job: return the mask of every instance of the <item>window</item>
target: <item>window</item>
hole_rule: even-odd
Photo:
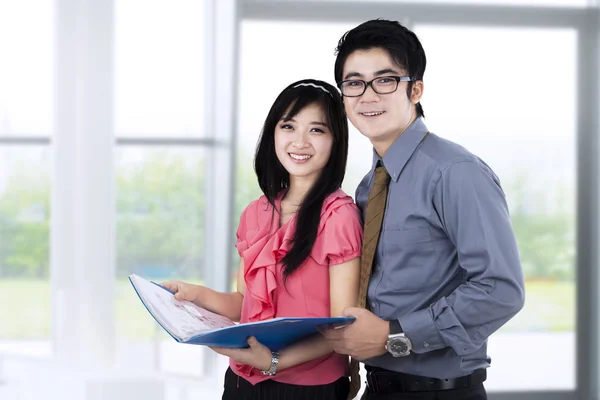
[[[117,240],[116,244],[117,262],[116,303],[117,333],[121,346],[131,352],[137,349],[141,352],[140,357],[150,357],[149,363],[136,362],[136,366],[147,365],[171,372],[194,373],[194,369],[184,370],[178,361],[170,364],[163,358],[182,348],[176,348],[172,351],[164,350],[177,344],[150,316],[134,292],[127,278],[129,274],[134,273],[156,282],[172,279],[201,284],[205,275],[203,258],[204,192],[203,182],[205,149],[199,148],[152,148],[127,146],[119,149],[116,159],[116,209],[117,213],[116,224]],[[186,348],[181,356],[183,360],[201,349]],[[161,349],[157,354],[152,353],[156,344]]]
[[[356,24],[330,24],[282,22],[247,21],[242,23],[241,36],[240,76],[238,105],[239,115],[237,131],[238,148],[237,161],[237,179],[236,216],[233,222],[237,225],[242,209],[261,194],[252,168],[254,151],[265,119],[272,104],[281,90],[294,81],[310,78],[323,80],[335,85],[333,68],[335,47],[340,36]],[[342,188],[354,198],[354,190],[371,165],[370,142],[350,125],[349,159],[353,161],[348,164],[346,175]],[[286,49],[279,52],[274,56],[273,49]],[[268,76],[268,80],[256,78]],[[369,152],[369,156],[365,157],[365,151]],[[268,63],[263,62],[268,59]]]
[[[459,5],[470,4],[468,5],[499,6],[528,6],[551,7],[568,7],[583,8],[590,5],[590,0],[425,0],[426,3],[438,4]],[[416,1],[412,0],[383,0],[383,2],[408,3],[412,3]],[[335,0],[333,1],[348,2],[366,2],[363,0]]]
[[[119,363],[138,369],[142,366],[150,370],[189,375],[203,375],[202,353],[206,350],[199,346],[179,346],[150,316],[136,296],[127,279],[128,274],[134,273],[157,282],[172,278],[201,284],[205,276],[204,250],[205,190],[204,180],[206,155],[211,149],[193,141],[204,136],[203,116],[204,98],[204,3],[193,0],[155,1],[116,1],[115,129],[118,140],[127,137],[135,142],[120,143],[115,155],[116,195],[116,252],[117,256],[116,291],[116,317]],[[181,145],[180,139],[191,140],[188,145]]]
[[[0,69],[0,136],[49,136],[52,125],[52,112],[53,42],[53,1],[38,1],[10,2],[0,2],[0,55],[2,62]],[[37,13],[30,12],[34,3]]]
[[[488,352],[492,360],[487,387],[490,391],[571,389],[575,387],[575,289],[576,99],[576,32],[571,30],[447,27],[416,25],[415,31],[422,42],[428,58],[423,103],[429,129],[462,145],[486,161],[500,178],[507,197],[526,279],[526,303],[523,310],[490,339]],[[560,353],[546,351],[558,340],[565,346]],[[510,377],[525,375],[529,378],[519,383]],[[517,356],[530,362],[514,363]],[[541,367],[531,371],[531,362]]]
[[[423,105],[430,131],[462,145],[486,161],[499,176],[507,196],[527,280],[527,298],[524,310],[489,339],[489,351],[492,361],[487,387],[491,391],[573,389],[575,385],[575,282],[575,187],[576,35],[574,30],[557,30],[448,27],[416,25],[414,29],[422,41],[428,58]],[[310,77],[333,82],[334,47],[341,35],[357,24],[304,23],[247,21],[242,24],[241,41],[238,142],[238,186],[248,197],[237,202],[237,213],[257,194],[256,179],[249,170],[254,145],[270,106],[279,92],[294,80]],[[351,127],[349,165],[343,189],[354,196],[354,189],[371,165],[371,145],[361,134]],[[517,353],[534,363],[548,368],[527,369],[531,363],[513,363]],[[558,353],[544,350],[559,340],[564,350]],[[512,377],[526,374],[528,379],[519,383]],[[274,58],[272,49],[290,49],[279,52]],[[269,76],[268,82],[257,76]]]
[[[127,0],[116,2],[116,31],[115,38],[116,50],[115,101],[116,135],[122,137],[198,137],[203,135],[204,44],[203,1],[188,0],[158,1]]]
[[[0,301],[6,306],[0,307],[0,319],[13,322],[0,325],[0,353],[5,352],[41,356],[48,356],[51,352],[50,340],[51,332],[49,250],[50,206],[49,152],[47,146],[22,146],[10,145],[0,147],[0,287]],[[5,305],[15,304],[15,299],[18,299],[18,307]]]
[[[0,288],[0,302],[5,305],[15,303],[15,299],[19,299],[17,307],[4,306],[0,308],[0,319],[11,322],[0,325],[0,353],[21,354],[46,357],[51,355],[51,297],[49,263],[50,195],[50,172],[49,149],[44,143],[49,137],[52,129],[53,25],[52,1],[35,1],[36,13],[31,13],[32,1],[19,2],[0,2],[0,53],[2,60],[0,67]]]

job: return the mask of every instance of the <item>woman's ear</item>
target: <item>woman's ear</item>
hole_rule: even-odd
[[[411,96],[411,103],[416,104],[420,101],[423,94],[424,88],[423,82],[422,80],[419,80],[415,81],[412,87]]]

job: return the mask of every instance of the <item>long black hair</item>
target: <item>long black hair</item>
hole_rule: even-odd
[[[267,115],[255,153],[254,166],[258,179],[259,186],[271,205],[275,208],[275,200],[281,192],[289,187],[290,181],[289,174],[277,157],[274,138],[276,126],[282,118],[286,121],[290,120],[308,105],[317,104],[323,109],[328,127],[333,136],[333,142],[330,158],[314,184],[305,196],[297,212],[296,221],[296,228],[292,241],[292,246],[282,260],[284,277],[286,278],[298,268],[309,257],[317,236],[322,206],[326,197],[341,187],[345,174],[348,150],[348,124],[341,96],[335,87],[323,81],[308,79],[292,83],[280,93]]]

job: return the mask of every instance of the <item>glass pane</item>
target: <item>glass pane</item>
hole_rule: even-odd
[[[489,340],[489,351],[492,361],[487,386],[490,390],[571,389],[575,387],[575,279],[576,111],[576,32],[571,30],[505,29],[426,26],[417,26],[416,31],[422,42],[428,57],[423,104],[429,128],[446,138],[459,143],[485,160],[499,176],[506,192],[526,278],[526,304],[523,310]],[[531,364],[554,366],[550,368],[530,369]],[[561,352],[546,351],[561,342]],[[515,380],[514,376],[527,376],[527,380]]]
[[[590,5],[590,0],[422,0],[422,2],[435,4],[435,3],[447,5],[450,4],[458,4],[462,5],[466,4],[490,6],[500,6],[504,5],[509,6],[527,6],[556,7],[583,8]],[[399,3],[408,2],[412,3],[416,1],[412,0],[382,0],[382,2],[388,2]],[[332,1],[347,2],[367,2],[364,0],[334,0]]]
[[[353,27],[354,23],[336,24],[248,21],[243,21],[241,32],[241,43],[240,72],[237,137],[238,143],[237,165],[236,214],[234,221],[237,225],[239,216],[244,207],[261,193],[252,168],[254,151],[263,123],[272,104],[281,90],[294,81],[307,78],[320,79],[335,85],[333,68],[334,60],[334,48],[342,34]],[[349,165],[342,188],[354,198],[354,190],[371,164],[371,159],[363,157],[365,149],[371,150],[371,143],[350,125],[349,159],[354,160]],[[264,59],[269,59],[268,82],[255,77],[264,75],[265,71]],[[294,49],[273,58],[273,49],[287,49]]]
[[[51,356],[51,295],[49,267],[50,191],[50,156],[48,146],[0,146],[0,305],[0,321],[4,321],[0,326],[0,353],[23,354],[37,356]]]
[[[117,218],[116,222],[117,240],[116,323],[120,349],[120,362],[139,369],[141,365],[151,369],[187,374],[201,374],[201,360],[202,346],[182,346],[175,342],[153,319],[138,299],[127,278],[129,274],[134,273],[156,282],[172,279],[201,283],[204,276],[204,192],[205,150],[201,148],[176,148],[120,147],[116,153],[116,196]]]
[[[53,0],[26,0],[24,1],[0,1],[0,93],[0,136],[41,135],[50,135],[52,127],[53,38]]]
[[[123,0],[116,2],[115,67],[115,104],[116,132],[117,136],[197,137],[202,135],[203,130],[204,46],[204,1],[190,0],[166,1]]]
[[[307,78],[320,79],[335,85],[333,69],[334,58],[334,49],[341,35],[356,25],[352,23],[332,24],[296,22],[244,21],[241,28],[241,52],[239,69],[240,73],[238,105],[236,190],[234,224],[237,227],[241,213],[250,202],[262,195],[253,168],[253,157],[258,138],[269,109],[281,90],[294,81]],[[371,164],[371,160],[361,156],[365,150],[371,148],[369,141],[350,125],[349,159],[354,161],[348,164],[345,179],[341,189],[354,198],[354,190]],[[265,75],[265,59],[269,59],[268,82],[255,77]],[[235,271],[239,265],[239,258],[236,248],[232,248]],[[273,49],[289,49],[293,50],[273,58]]]

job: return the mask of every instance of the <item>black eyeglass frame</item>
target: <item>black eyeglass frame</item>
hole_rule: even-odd
[[[359,97],[363,95],[366,91],[369,85],[375,93],[380,94],[388,94],[393,93],[398,90],[399,82],[409,81],[413,81],[412,77],[408,76],[401,76],[388,75],[377,77],[367,82],[363,80],[353,79],[344,80],[338,83],[338,87],[343,97]],[[394,89],[388,92],[380,92],[374,87],[372,83],[377,80],[384,78],[392,78],[395,80],[396,84]],[[345,95],[343,89],[343,85],[347,82],[363,82],[363,90],[360,94],[354,95]]]

